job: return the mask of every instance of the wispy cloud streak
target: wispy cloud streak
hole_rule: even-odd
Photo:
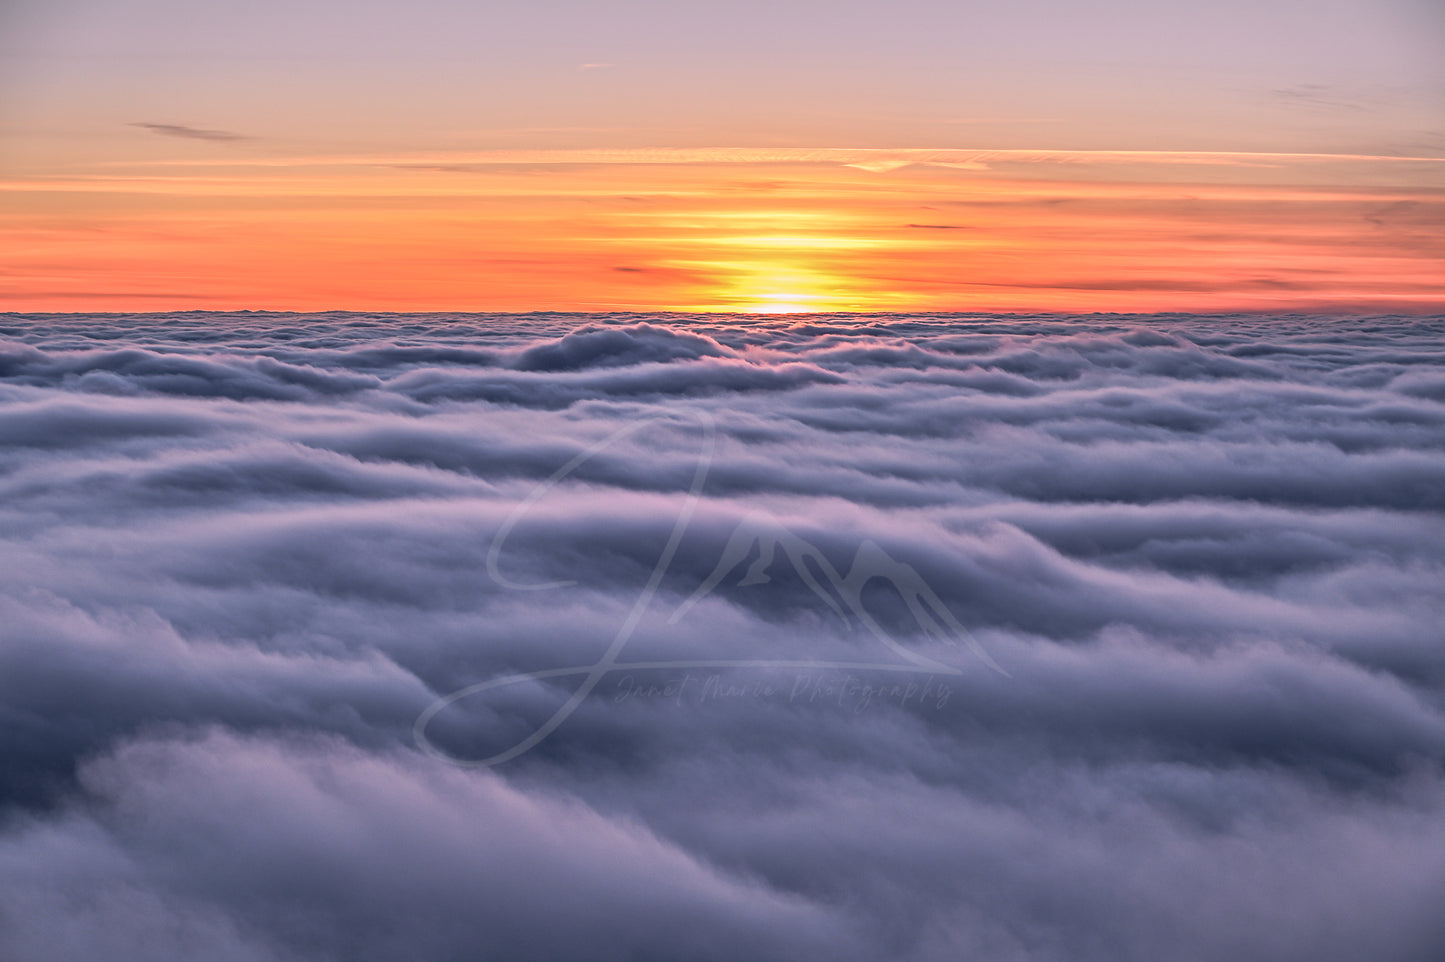
[[[219,142],[230,142],[250,139],[242,135],[226,131],[201,128],[185,125],[146,123],[133,123],[128,126],[138,127],[163,136]]]

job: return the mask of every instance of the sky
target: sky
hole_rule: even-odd
[[[1109,310],[1318,309],[1433,311],[1445,305],[1440,263],[1445,206],[1445,13],[1428,0],[1237,0],[1206,4],[1105,0],[1090,2],[595,2],[472,3],[309,0],[221,5],[169,0],[7,0],[0,18],[0,304],[17,311],[220,309],[497,310]]]

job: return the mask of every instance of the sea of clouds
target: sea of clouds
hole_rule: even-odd
[[[787,317],[174,314],[0,317],[0,958],[21,962],[586,960],[1118,962],[1122,960],[1436,960],[1445,957],[1445,326],[1441,318],[931,316]]]

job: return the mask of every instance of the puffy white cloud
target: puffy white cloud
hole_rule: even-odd
[[[1439,319],[934,317],[773,318],[183,315],[0,318],[0,779],[0,955],[21,960],[125,959],[554,958],[1432,959],[1445,947],[1437,910],[1445,852],[1445,595],[1445,407],[1438,383],[1445,342]],[[497,769],[460,769],[419,750],[412,725],[441,698],[512,674],[551,673],[458,698],[426,728],[433,749],[475,759],[518,745],[560,709],[562,722],[532,749]],[[589,667],[618,644],[618,663],[568,708]]]

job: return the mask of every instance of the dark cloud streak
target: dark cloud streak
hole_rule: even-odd
[[[219,142],[233,142],[251,139],[243,135],[227,131],[201,128],[185,125],[138,122],[129,124],[129,126],[138,127],[163,136]]]

